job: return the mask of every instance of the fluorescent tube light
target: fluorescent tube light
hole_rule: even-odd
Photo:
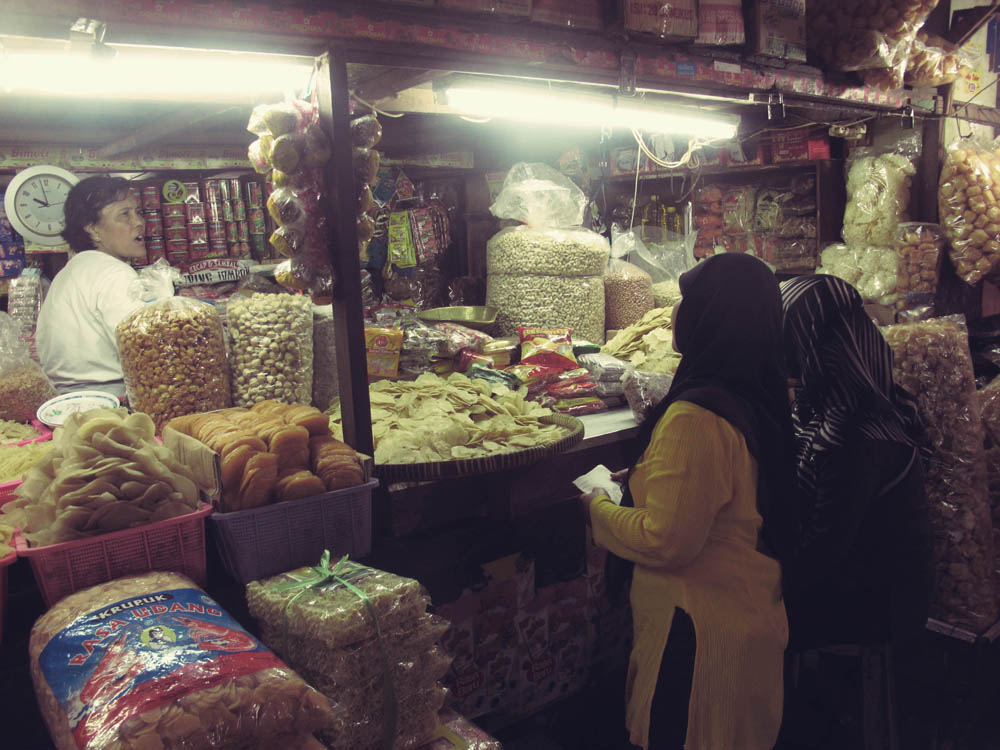
[[[61,51],[9,50],[0,57],[0,89],[5,93],[103,99],[197,101],[220,102],[247,100],[264,94],[274,94],[305,86],[313,66],[312,58],[298,58],[289,56],[245,55],[221,52],[192,51],[160,48],[116,47],[117,54],[111,58]]]
[[[461,85],[445,89],[448,105],[463,115],[497,118],[572,127],[599,127],[606,126],[632,128],[654,132],[725,139],[734,137],[739,125],[739,116],[709,113],[686,107],[624,99],[605,94],[573,93],[529,87]]]

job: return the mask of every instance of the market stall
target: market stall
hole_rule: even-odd
[[[180,600],[216,596],[219,626],[253,658],[254,669],[226,673],[240,689],[225,717],[217,698],[194,692],[177,717],[159,707],[143,728],[129,720],[124,741],[149,733],[166,746],[211,712],[215,736],[237,744],[255,706],[299,701],[299,712],[278,710],[254,731],[295,743],[316,729],[329,747],[455,741],[491,743],[467,718],[498,729],[579,691],[592,675],[625,659],[631,627],[602,600],[602,559],[572,515],[573,480],[598,465],[625,468],[638,423],[667,390],[678,363],[669,324],[680,272],[714,252],[751,252],[783,277],[816,271],[840,275],[858,288],[896,348],[900,374],[939,433],[940,474],[931,475],[940,580],[935,619],[980,634],[997,621],[990,503],[985,480],[962,473],[983,459],[964,334],[930,318],[971,309],[999,254],[993,145],[986,139],[949,148],[939,183],[932,131],[952,103],[921,112],[911,86],[947,86],[971,63],[949,41],[920,32],[935,3],[908,3],[899,29],[841,16],[831,2],[773,27],[761,8],[732,29],[705,13],[700,30],[589,4],[509,4],[482,16],[441,1],[435,8],[355,5],[330,11],[178,3],[102,8],[101,25],[76,24],[70,51],[78,62],[134,44],[162,46],[185,65],[185,48],[200,46],[287,64],[284,81],[233,101],[153,101],[58,104],[15,92],[0,108],[11,113],[11,144],[0,143],[0,167],[11,194],[32,201],[30,168],[48,165],[81,176],[107,170],[130,178],[145,220],[146,267],[175,266],[174,294],[143,307],[116,329],[130,409],[74,418],[54,435],[30,420],[55,393],[32,358],[32,333],[46,285],[67,257],[22,222],[27,252],[0,236],[15,346],[0,347],[0,387],[11,390],[3,442],[27,441],[0,477],[0,504],[23,478],[1,520],[18,527],[11,581],[4,648],[34,683],[55,743],[67,743],[64,685],[46,670],[45,650],[91,611],[183,589]],[[84,3],[15,3],[9,51],[55,56],[69,34],[62,17]],[[857,20],[884,42],[866,55],[868,37],[832,51],[816,41]],[[956,372],[931,374],[921,362],[934,345]],[[206,642],[221,635],[198,620],[174,635]],[[104,669],[142,670],[113,648]],[[271,671],[293,669],[300,683],[278,690]],[[566,129],[572,115],[602,127]],[[107,716],[78,731],[97,736]]]

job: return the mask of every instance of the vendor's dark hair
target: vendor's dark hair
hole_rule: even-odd
[[[85,178],[71,188],[64,205],[64,212],[66,223],[62,236],[74,251],[82,251],[94,248],[94,243],[87,231],[86,227],[99,221],[101,210],[111,203],[125,198],[129,192],[129,181],[123,178],[99,175]]]

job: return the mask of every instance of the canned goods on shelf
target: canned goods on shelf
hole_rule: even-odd
[[[199,242],[208,243],[208,234],[207,227],[203,224],[189,224],[187,228],[187,237],[191,243]]]
[[[247,216],[246,211],[246,205],[244,201],[240,200],[233,200],[232,205],[233,215],[235,220],[240,221],[246,220]]]
[[[200,204],[201,200],[200,186],[198,182],[184,182],[183,184],[185,191],[184,202],[187,203],[191,202]]]
[[[237,224],[237,234],[239,241],[243,242],[247,242],[249,239],[249,223],[246,221],[238,221]]]
[[[182,215],[172,215],[163,217],[163,226],[165,230],[174,229],[184,229],[187,225],[187,219]]]
[[[192,259],[199,259],[211,256],[211,245],[207,242],[200,241],[189,243],[189,257]]]
[[[224,221],[224,216],[223,201],[220,199],[213,199],[205,202],[206,214],[206,220],[209,222],[220,222]]]
[[[204,224],[206,215],[205,210],[205,205],[202,203],[196,203],[193,202],[185,204],[185,211],[188,224]]]
[[[210,239],[224,241],[226,237],[226,226],[224,221],[208,221],[207,226]]]
[[[204,194],[203,197],[206,203],[207,202],[221,199],[221,181],[217,179],[211,179],[203,181]]]
[[[167,241],[188,240],[188,230],[186,226],[182,227],[176,227],[164,231],[164,235]]]
[[[210,242],[209,242],[211,250],[214,253],[218,252],[224,255],[228,252],[228,244],[223,238],[222,240],[210,239]]]
[[[155,185],[146,185],[141,188],[141,205],[144,210],[159,210],[161,205],[159,187]]]
[[[222,206],[223,212],[223,219],[228,222],[231,222],[235,220],[232,202],[227,200],[223,202]]]
[[[151,216],[147,215],[145,218],[145,236],[150,237],[159,237],[164,235],[164,225],[158,213],[156,216]]]
[[[166,242],[166,252],[168,256],[173,255],[186,254],[188,251],[189,243],[186,237],[178,239],[168,239]]]
[[[267,256],[267,242],[266,235],[262,234],[250,234],[249,239],[249,245],[254,255],[261,259]]]
[[[251,208],[248,213],[248,220],[250,233],[262,234],[266,233],[266,222],[264,210],[261,208]]]
[[[263,208],[263,192],[260,184],[256,181],[251,181],[246,184],[247,192],[247,203],[249,208]]]
[[[243,200],[243,194],[241,182],[239,178],[232,178],[229,180],[230,186],[230,200]]]
[[[238,222],[226,222],[226,240],[230,243],[239,241],[239,237]]]
[[[185,217],[184,207],[184,203],[163,203],[161,208],[164,218],[169,217]]]

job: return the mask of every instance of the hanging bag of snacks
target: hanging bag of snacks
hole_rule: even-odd
[[[970,284],[975,284],[992,271],[1000,258],[1000,149],[997,142],[975,136],[959,138],[949,147],[940,178],[938,193],[939,218],[951,247],[950,256],[959,277]]]

